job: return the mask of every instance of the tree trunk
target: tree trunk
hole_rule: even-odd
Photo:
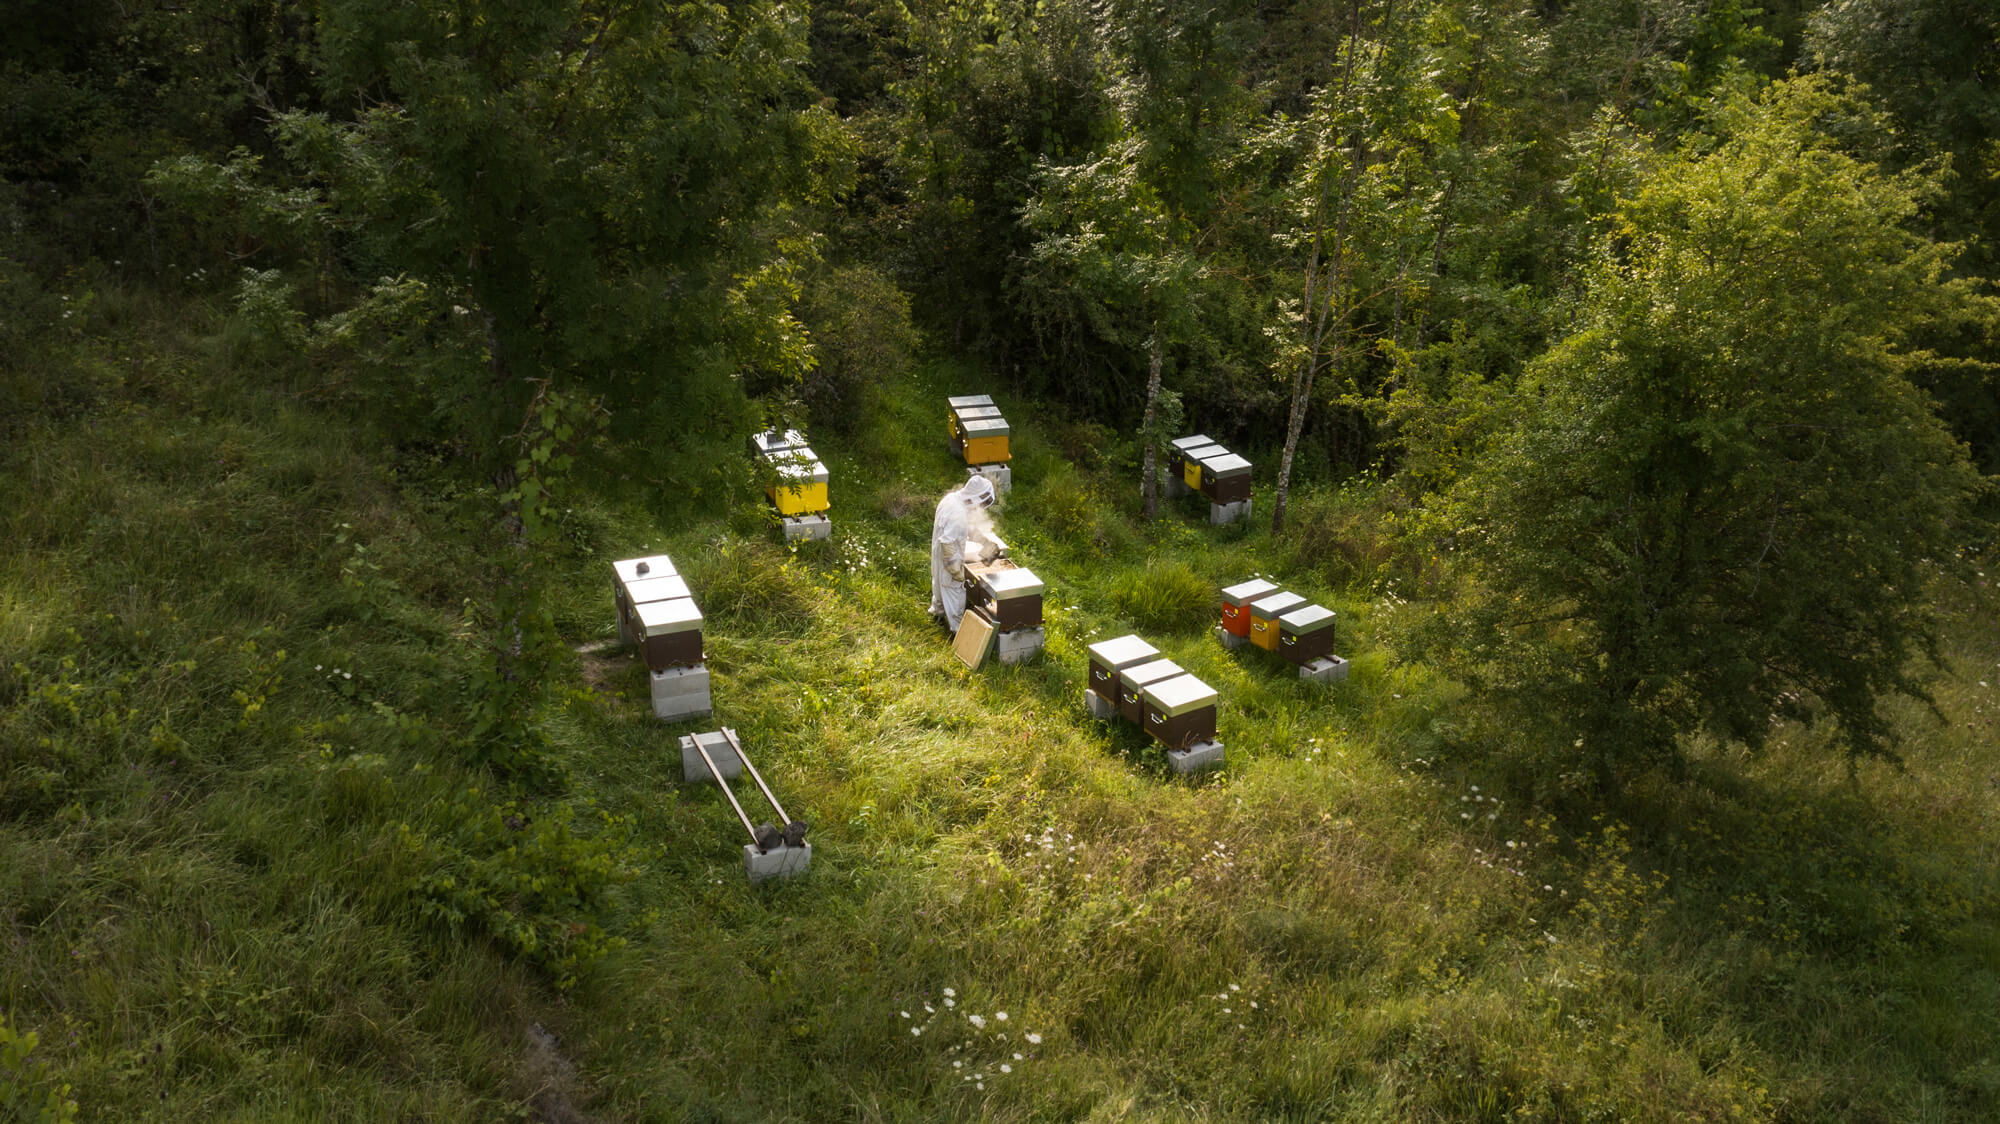
[[[1163,342],[1156,322],[1149,344],[1149,371],[1144,411],[1141,428],[1144,444],[1142,466],[1142,505],[1144,518],[1149,521],[1158,516],[1159,488],[1156,470],[1156,449],[1152,434],[1155,419],[1157,398],[1161,387],[1163,356]]]
[[[1329,248],[1324,223],[1327,200],[1323,190],[1316,205],[1313,247],[1307,264],[1301,328],[1306,337],[1306,351],[1293,383],[1285,445],[1281,458],[1271,527],[1273,534],[1282,532],[1297,445],[1310,407],[1312,391],[1331,330],[1343,330],[1352,310],[1346,283],[1344,261],[1350,207],[1356,191],[1360,165],[1365,158],[1365,148],[1357,153],[1348,169]],[[1326,361],[1328,366],[1337,365],[1337,353]]]

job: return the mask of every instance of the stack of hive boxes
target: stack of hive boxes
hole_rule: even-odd
[[[658,555],[614,562],[614,595],[620,639],[637,647],[649,671],[651,700],[656,716],[666,721],[707,714],[711,711],[710,681],[703,654],[702,615],[668,555]]]
[[[829,474],[799,431],[772,429],[751,437],[751,445],[765,472],[767,497],[781,516],[786,539],[825,539],[830,537],[828,482]]]
[[[1164,746],[1171,766],[1183,773],[1221,764],[1224,750],[1217,736],[1217,691],[1170,660],[1161,658],[1158,649],[1134,634],[1097,643],[1089,648],[1089,675],[1084,697],[1089,713],[1100,719],[1119,717],[1138,725]]]
[[[966,565],[967,610],[960,627],[969,648],[976,641],[983,655],[986,644],[992,644],[1001,663],[1019,663],[1039,653],[1044,646],[1043,613],[1044,584],[1033,572],[1004,557]],[[990,640],[979,633],[991,632]]]
[[[1248,644],[1279,654],[1299,668],[1299,677],[1324,682],[1346,680],[1349,662],[1333,654],[1335,613],[1260,578],[1226,588],[1221,591],[1221,621],[1216,633],[1225,646],[1235,648]]]
[[[1209,500],[1211,523],[1226,524],[1247,516],[1251,510],[1251,463],[1203,435],[1179,438],[1172,442],[1173,455],[1167,468],[1170,496],[1194,490]]]
[[[993,484],[997,497],[1011,490],[1010,446],[1011,428],[988,395],[948,397],[948,445],[955,456],[960,456],[970,472],[986,476]]]

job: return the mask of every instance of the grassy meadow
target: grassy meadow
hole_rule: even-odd
[[[260,359],[218,314],[108,290],[62,359],[22,387],[0,451],[0,1013],[0,1110],[85,1120],[1010,1121],[1986,1120],[2000,1099],[2000,601],[1990,583],[1938,582],[1951,633],[1935,703],[1900,708],[1908,770],[1842,768],[1824,730],[1786,730],[1756,759],[1711,747],[1688,779],[1650,781],[1604,801],[1537,784],[1452,684],[1394,656],[1398,627],[1425,610],[1422,584],[1391,553],[1395,503],[1369,488],[1315,482],[1294,495],[1293,528],[1271,537],[1266,485],[1249,526],[1210,528],[1196,499],[1141,522],[1131,439],[998,395],[1015,429],[1014,487],[997,520],[1016,557],[1047,581],[1047,651],[1036,663],[966,672],[926,617],[928,532],[935,498],[962,476],[943,447],[945,395],[990,390],[986,375],[942,361],[881,385],[854,431],[810,434],[832,473],[834,540],[787,549],[763,515],[746,457],[695,496],[640,461],[570,494],[549,586],[573,656],[549,694],[550,777],[500,777],[467,761],[467,692],[490,615],[485,560],[497,546],[493,492],[450,448],[397,445],[327,373]],[[1135,728],[1090,721],[1081,702],[1088,644],[1134,630],[1221,691],[1225,771],[1183,780]],[[655,550],[672,554],[704,607],[715,715],[674,725],[650,719],[643,669],[613,640],[609,561]],[[752,887],[742,877],[740,827],[714,788],[681,784],[677,735],[732,725],[815,845],[808,878]],[[1212,636],[1215,589],[1256,573],[1336,609],[1348,683],[1304,685],[1274,656],[1223,650]]]

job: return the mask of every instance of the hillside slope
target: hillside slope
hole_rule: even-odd
[[[834,542],[787,551],[760,521],[746,475],[721,498],[665,495],[663,479],[606,480],[571,499],[553,595],[576,657],[553,692],[547,732],[563,776],[531,782],[467,764],[466,693],[482,635],[491,495],[446,449],[392,446],[320,379],[250,361],[204,313],[115,294],[0,456],[0,1004],[39,1043],[1,1089],[38,1095],[67,1083],[84,1119],[853,1120],[1982,1119],[1999,1094],[2000,897],[1996,599],[1989,585],[1938,589],[1955,623],[1954,660],[1937,682],[1944,723],[1908,707],[1909,771],[1847,778],[1792,730],[1760,761],[1713,752],[1692,782],[1626,792],[1596,818],[1479,762],[1454,688],[1389,657],[1389,626],[1413,608],[1385,589],[1384,504],[1363,489],[1295,496],[1293,537],[1206,526],[1191,506],[1141,525],[1127,444],[1009,399],[1019,452],[1001,531],[1048,585],[1048,652],[1035,664],[967,673],[923,614],[930,507],[958,474],[942,447],[943,396],[988,388],[976,371],[940,363],[889,384],[854,434],[813,434],[833,473]],[[1135,629],[1222,691],[1226,771],[1182,781],[1135,731],[1090,722],[1080,704],[1087,644]],[[611,639],[608,561],[656,549],[676,557],[706,611],[714,718],[662,727],[645,712],[643,671]],[[813,823],[814,871],[794,884],[746,886],[733,817],[713,789],[681,785],[674,735],[726,723],[738,730],[790,808]],[[1338,610],[1351,681],[1317,688],[1212,640],[1209,590],[1261,572]]]

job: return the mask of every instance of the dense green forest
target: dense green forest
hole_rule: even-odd
[[[2000,6],[1971,0],[1097,0],[738,3],[13,0],[0,27],[0,1120],[1991,1120],[2000,1107],[2000,115]],[[991,393],[1015,425],[1005,536],[1048,585],[1043,656],[968,672],[925,617],[932,505],[965,474],[944,448],[947,396]],[[1153,742],[1080,706],[1088,645],[1135,631],[1221,692],[1222,770],[1180,777]],[[610,560],[669,551],[703,606],[715,715],[664,725],[648,711],[646,669],[615,641]],[[752,886],[721,794],[681,782],[678,735],[730,725],[813,830],[810,874]],[[1310,683],[1214,639],[1218,589],[1257,574],[1335,609],[1347,681]],[[771,424],[804,428],[831,471],[833,538],[786,544],[745,440]],[[1206,432],[1254,462],[1253,518],[1225,527],[1157,485],[1167,440]]]

